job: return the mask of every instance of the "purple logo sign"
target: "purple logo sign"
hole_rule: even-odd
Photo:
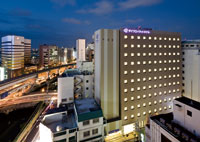
[[[138,34],[136,33],[141,34],[150,34],[150,31],[149,30],[145,30],[133,29],[124,28],[123,31],[123,32],[127,34],[128,33],[133,33]]]

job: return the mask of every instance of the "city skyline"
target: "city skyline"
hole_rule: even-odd
[[[1,27],[0,36],[11,35],[15,35],[24,36],[32,40],[32,48],[37,48],[44,43],[71,47],[76,45],[75,40],[79,38],[85,38],[88,42],[92,41],[93,30],[94,31],[100,28],[117,29],[121,27],[128,27],[132,28],[140,26],[144,28],[151,28],[155,30],[161,30],[181,32],[182,39],[197,39],[200,35],[198,26],[200,23],[198,8],[200,2],[196,0],[188,1],[184,0],[180,3],[179,1],[153,0],[129,0],[121,1],[111,0],[97,1],[85,0],[84,2],[79,0],[61,0],[27,1],[23,0],[13,1],[9,0],[3,2],[0,6],[1,11],[0,26]]]

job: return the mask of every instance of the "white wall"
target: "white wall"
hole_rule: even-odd
[[[86,71],[93,72],[94,70],[94,66],[93,62],[86,62],[78,61],[76,62],[77,68],[81,71]]]
[[[57,105],[59,106],[62,103],[64,104],[73,102],[74,96],[74,77],[59,77],[58,80],[58,98],[57,102],[58,101]],[[67,99],[67,101],[66,102],[62,102],[62,98],[63,99]]]
[[[53,142],[53,132],[52,134],[51,130],[41,123],[39,125],[39,130],[40,142]]]
[[[77,55],[77,61],[85,61],[85,39],[78,39],[77,41],[76,39],[76,43]]]

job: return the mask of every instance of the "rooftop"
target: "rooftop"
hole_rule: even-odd
[[[167,114],[163,114],[151,117],[150,119],[152,120],[165,130],[170,134],[177,139],[182,142],[199,142],[200,140],[200,138],[196,136],[184,128],[173,121],[173,113],[169,113]]]
[[[200,103],[196,101],[190,99],[186,97],[182,97],[175,99],[176,100],[187,105],[196,109],[200,110]]]
[[[54,117],[50,115],[51,116],[46,116],[45,121],[44,119],[43,124],[49,128],[50,128],[53,133],[58,132],[57,130],[58,126],[61,130],[59,131],[62,131],[68,129],[72,129],[77,128],[77,124],[76,123],[74,110],[68,110],[67,109],[63,107],[61,108],[55,108],[50,111],[47,112],[47,114],[51,114],[58,113],[60,114],[54,114],[59,116],[55,117]],[[67,114],[66,112],[67,111]]]
[[[79,122],[82,121],[96,118],[100,117],[104,116],[103,115],[102,111],[100,107],[97,103],[93,98],[87,98],[83,99],[75,100],[75,105],[77,112],[78,116],[78,120]]]

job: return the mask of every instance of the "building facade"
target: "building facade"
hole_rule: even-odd
[[[200,114],[200,103],[185,97],[181,97],[179,98],[174,100],[173,103],[173,113],[164,114],[156,116],[151,117],[150,122],[150,128],[145,128],[150,130],[148,135],[150,135],[150,138],[146,141],[157,142],[184,142],[182,141],[189,142],[196,142],[200,141],[200,129],[198,123],[198,118]]]
[[[86,42],[85,39],[79,39],[75,41],[77,42],[76,43],[77,55],[77,61],[85,61],[85,52],[86,48],[85,50],[86,46]]]
[[[40,67],[42,67],[46,68],[55,66],[59,64],[58,50],[59,50],[57,46],[51,45],[41,45],[39,48],[39,57]]]
[[[107,117],[107,113],[110,115],[117,114],[121,121],[120,123],[115,125],[115,129],[120,127],[116,127],[121,123],[123,131],[128,133],[127,129],[132,128],[130,132],[134,130],[136,121],[140,127],[144,127],[149,116],[162,113],[170,112],[172,108],[172,100],[181,95],[182,85],[182,74],[181,41],[181,37],[180,33],[167,32],[161,31],[156,31],[149,29],[129,29],[125,28],[118,30],[109,30],[103,29],[95,32],[95,94],[101,105],[106,119],[114,117],[112,116]]]
[[[25,64],[30,64],[31,62],[31,40],[29,39],[24,39],[24,64],[27,65]]]
[[[200,101],[200,92],[199,88],[200,82],[200,40],[190,40],[188,41],[183,41],[182,44],[182,51],[183,59],[182,57],[183,63],[183,69],[182,67],[183,73],[183,95],[197,101]]]

